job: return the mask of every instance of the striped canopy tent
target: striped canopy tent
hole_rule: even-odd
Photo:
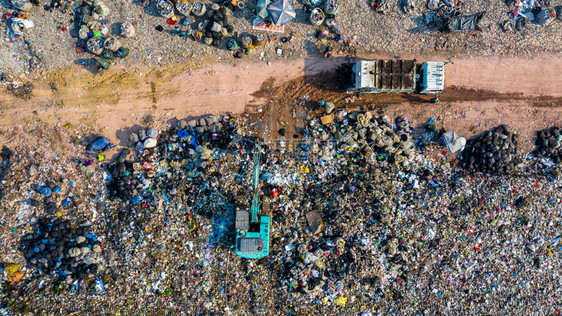
[[[274,24],[278,26],[281,26],[296,18],[296,13],[289,0],[278,0],[271,3],[268,7],[268,12]]]
[[[267,9],[271,2],[270,0],[258,0],[255,10],[257,15],[262,18],[264,19],[268,17],[269,16],[268,11]]]

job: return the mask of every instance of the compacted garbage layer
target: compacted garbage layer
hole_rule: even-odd
[[[525,159],[510,171],[492,175],[455,168],[455,158],[439,145],[440,134],[430,121],[423,131],[415,131],[406,117],[393,120],[381,114],[335,112],[334,129],[310,121],[304,133],[308,142],[291,152],[267,151],[261,173],[262,206],[272,215],[271,255],[259,261],[242,260],[233,253],[234,211],[248,206],[250,199],[252,155],[244,124],[229,116],[182,122],[166,131],[142,128],[131,135],[130,148],[108,162],[96,154],[80,155],[84,147],[75,147],[76,157],[54,159],[51,152],[14,147],[3,183],[6,194],[0,207],[3,219],[2,240],[6,246],[2,261],[21,262],[25,276],[17,282],[2,281],[2,309],[57,313],[118,312],[122,314],[190,311],[196,314],[260,313],[281,314],[313,314],[334,312],[374,315],[382,311],[410,314],[430,312],[495,313],[554,313],[559,305],[557,269],[560,261],[560,165],[545,167],[538,159]],[[76,262],[77,272],[63,276],[54,261],[54,269],[46,270],[42,256],[57,254],[59,242],[64,242],[62,264],[69,273]],[[307,224],[305,214],[317,210],[324,226],[316,236]],[[85,253],[98,261],[83,266]],[[45,212],[46,203],[55,203],[55,212]],[[45,233],[59,234],[62,229],[66,236],[49,238]],[[412,148],[423,137],[423,147]],[[218,123],[218,131],[208,127]],[[125,187],[128,194],[117,194]]]

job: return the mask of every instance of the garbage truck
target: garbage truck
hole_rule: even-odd
[[[349,93],[416,93],[433,94],[438,93],[444,90],[445,72],[444,62],[430,62],[416,63],[416,60],[386,59],[373,59],[371,60],[361,60],[342,64],[337,70],[339,80],[340,88]]]

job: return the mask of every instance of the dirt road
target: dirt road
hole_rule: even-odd
[[[383,95],[362,97],[350,104],[344,102],[346,95],[335,91],[333,71],[343,59],[306,58],[288,62],[219,64],[193,70],[180,66],[163,69],[121,68],[117,67],[100,77],[78,67],[65,72],[43,74],[35,81],[31,98],[24,100],[6,92],[0,93],[0,127],[9,128],[17,125],[21,128],[36,121],[81,124],[87,125],[109,137],[115,137],[117,131],[124,126],[139,124],[143,116],[150,114],[157,119],[156,124],[162,124],[174,117],[198,116],[205,113],[257,111],[261,108],[265,113],[271,105],[275,105],[278,115],[285,111],[284,118],[277,118],[270,112],[270,120],[289,121],[289,110],[300,99],[317,101],[321,99],[333,99],[340,106],[376,105],[383,106],[393,105],[390,111],[409,111],[412,116],[431,116],[448,108],[459,114],[444,124],[451,126],[458,124],[460,119],[471,120],[466,125],[466,132],[477,132],[491,124],[503,123],[522,124],[521,129],[528,128],[544,118],[546,124],[561,122],[562,92],[558,87],[562,84],[562,76],[558,75],[558,69],[562,68],[562,58],[554,56],[531,59],[500,59],[494,58],[454,59],[446,65],[446,91],[441,98],[443,102],[428,109],[427,96],[405,95]]]
[[[553,56],[534,59],[495,58],[481,58],[453,60],[454,64],[446,64],[446,82],[447,86],[456,86],[465,88],[489,90],[501,93],[521,93],[525,95],[539,95],[560,97],[562,94],[560,87],[562,84],[562,75],[560,75],[560,69],[562,69],[562,60],[560,57]]]

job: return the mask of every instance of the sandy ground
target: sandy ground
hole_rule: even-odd
[[[521,93],[525,95],[535,95],[562,96],[562,89],[559,88],[562,84],[562,77],[559,70],[562,68],[562,59],[556,56],[551,56],[534,59],[502,58],[493,57],[484,59],[480,58],[463,59],[447,65],[446,82],[447,86],[456,86],[475,89],[481,89],[490,90],[502,93]]]
[[[439,118],[446,128],[454,128],[460,132],[470,135],[502,123],[509,124],[526,139],[532,139],[533,131],[562,121],[562,91],[558,87],[562,82],[562,77],[557,74],[562,65],[562,60],[555,55],[536,59],[496,58],[453,59],[446,66],[446,90],[440,98],[442,102],[436,105],[428,105],[429,96],[396,94],[363,95],[353,102],[346,104],[346,95],[336,90],[333,71],[344,59],[309,58],[268,64],[256,62],[214,65],[198,69],[181,66],[153,69],[139,67],[115,69],[100,76],[94,76],[88,71],[77,66],[70,71],[45,73],[33,83],[33,92],[27,100],[4,91],[0,95],[0,126],[2,130],[33,128],[36,122],[65,124],[86,127],[116,141],[121,137],[123,127],[141,123],[148,114],[155,118],[153,125],[163,125],[174,117],[182,118],[210,113],[261,113],[265,129],[275,132],[281,127],[290,125],[288,137],[305,121],[307,112],[296,108],[296,104],[306,104],[309,110],[321,99],[332,100],[339,106],[372,108],[384,106],[392,114],[399,113],[419,122],[430,117]],[[272,135],[270,141],[278,140]]]

